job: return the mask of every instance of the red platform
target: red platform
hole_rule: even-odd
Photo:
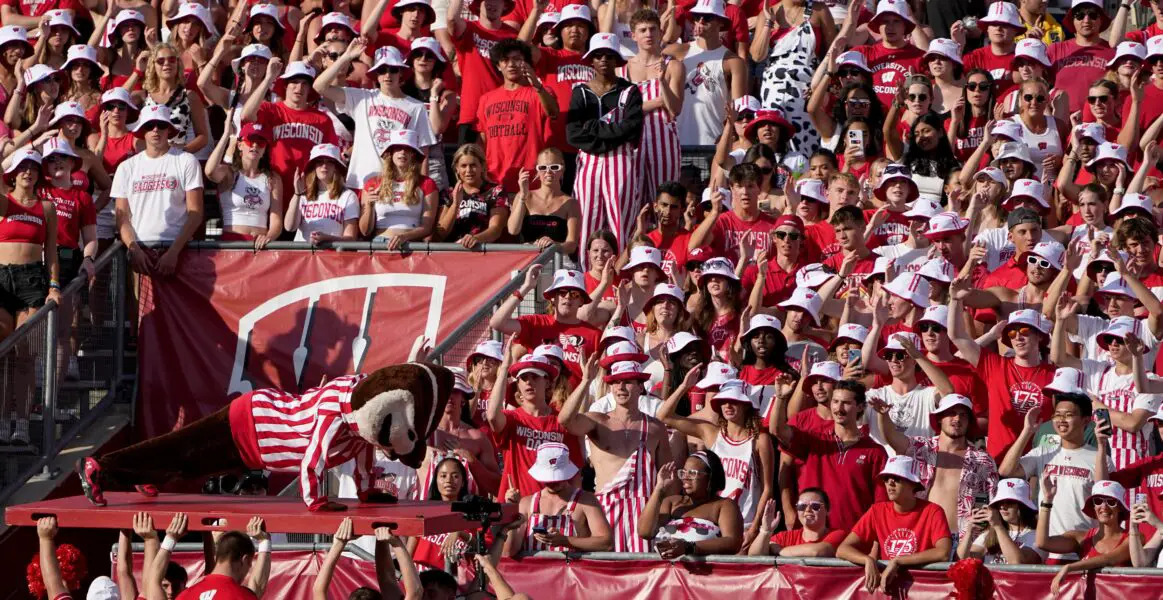
[[[373,534],[376,527],[387,526],[400,536],[432,535],[478,529],[479,525],[452,511],[448,503],[405,501],[394,504],[361,504],[355,501],[340,501],[348,505],[348,510],[341,512],[310,512],[301,499],[269,496],[214,496],[183,494],[162,494],[151,499],[137,493],[111,492],[105,494],[107,507],[94,507],[84,496],[78,496],[12,506],[5,510],[5,523],[12,526],[34,526],[39,517],[56,516],[60,528],[85,528],[114,529],[131,528],[133,515],[138,512],[149,512],[158,529],[164,529],[175,513],[182,512],[189,514],[189,531],[214,531],[243,530],[251,517],[262,516],[268,532],[316,534],[333,534],[344,517],[351,517],[356,535]],[[503,523],[516,518],[517,504],[505,504]],[[214,525],[220,519],[225,519],[226,525]]]

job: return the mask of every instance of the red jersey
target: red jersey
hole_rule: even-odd
[[[127,133],[126,135],[118,137],[112,137],[108,138],[104,153],[101,154],[102,163],[107,173],[113,174],[120,164],[137,153],[136,146],[136,142],[137,138],[131,133]]]
[[[867,275],[873,272],[877,255],[870,253],[869,255],[858,260],[851,274],[845,277],[844,281],[836,294],[835,298],[844,298],[851,292],[859,292],[864,286],[864,280]],[[838,273],[845,257],[843,253],[836,253],[822,263],[834,272]]]
[[[1141,487],[1140,492],[1146,493],[1149,505],[1154,515],[1163,514],[1163,455],[1156,455],[1143,458],[1133,462],[1125,467],[1111,473],[1108,478],[1119,483],[1129,490]]]
[[[1004,55],[997,55],[991,46],[987,45],[970,52],[963,57],[964,67],[966,72],[972,69],[982,69],[990,72],[994,82],[994,98],[1000,98],[1014,86],[1011,66],[1014,59],[1014,51]]]
[[[596,302],[603,300],[615,301],[616,293],[620,280],[616,274],[613,280],[606,290],[601,298],[592,298]],[[584,275],[587,293],[591,294],[601,284],[600,279],[594,277],[587,271]]]
[[[237,583],[230,576],[217,574],[209,574],[197,583],[188,587],[177,596],[175,600],[256,600],[257,596],[249,589]]]
[[[573,86],[590,82],[594,75],[593,68],[582,57],[582,53],[564,49],[541,48],[541,54],[537,69],[546,86],[556,98],[559,110],[559,118],[551,124],[551,134],[548,144],[570,153],[576,151],[566,140],[565,125],[568,121],[568,112]]]
[[[831,256],[841,253],[842,249],[836,240],[835,231],[832,225],[825,219],[805,227],[805,233],[806,243],[803,248],[811,262],[824,262]]]
[[[870,78],[878,98],[886,110],[890,107],[900,84],[907,75],[921,72],[920,63],[925,53],[910,42],[903,47],[894,49],[885,47],[882,42],[853,48],[864,56],[872,73]]]
[[[840,529],[850,529],[861,517],[872,502],[888,500],[884,488],[875,479],[887,462],[887,455],[883,447],[866,435],[853,444],[844,448],[838,443],[833,430],[816,435],[793,427],[792,443],[781,450],[802,462],[798,472],[798,484],[800,490],[812,487],[823,489],[829,498],[831,506],[829,516],[830,524]]]
[[[78,21],[91,21],[91,15],[88,9],[81,3],[76,0],[3,0],[3,5],[14,8],[19,15],[33,17],[40,17],[50,10],[71,10]]]
[[[834,430],[834,420],[821,417],[815,407],[810,407],[795,414],[788,419],[788,423],[793,427],[806,433],[819,437],[825,436]]]
[[[1068,95],[1069,107],[1070,112],[1080,111],[1086,101],[1090,85],[1105,75],[1107,62],[1114,57],[1115,51],[1105,40],[1099,39],[1094,46],[1080,46],[1075,39],[1053,43],[1048,47],[1047,54],[1055,74],[1055,87]]]
[[[330,117],[316,108],[309,108],[302,110],[291,109],[284,103],[263,102],[258,109],[256,121],[264,127],[270,137],[272,142],[268,151],[272,170],[279,175],[282,182],[283,198],[288,199],[294,189],[293,177],[296,169],[305,167],[312,149],[319,144],[339,144],[339,140]]]
[[[860,537],[864,550],[868,550],[872,542],[878,542],[880,547],[880,558],[886,560],[913,555],[933,548],[939,540],[951,537],[945,513],[941,507],[926,500],[917,499],[914,507],[906,512],[899,512],[892,502],[880,502],[873,504],[851,530]]]
[[[664,239],[660,229],[656,229],[646,234],[646,236],[662,254],[662,268],[666,274],[676,281],[680,281],[685,272],[685,265],[688,256],[690,232],[680,228],[674,235]]]
[[[953,149],[956,159],[964,165],[984,140],[985,126],[990,119],[985,116],[972,116],[968,118],[965,137],[957,135]],[[955,131],[959,124],[951,118],[947,123],[947,131]]]
[[[762,300],[763,305],[771,307],[789,298],[797,287],[795,276],[800,269],[807,264],[801,254],[799,260],[792,266],[790,271],[786,271],[778,265],[777,261],[773,259],[769,260],[764,284]],[[752,264],[745,268],[742,279],[743,290],[751,290],[758,281],[758,265]]]
[[[568,447],[571,462],[580,468],[584,466],[579,439],[558,423],[556,413],[540,417],[533,416],[520,409],[503,411],[507,421],[503,430],[493,432],[493,441],[497,449],[502,452],[504,465],[498,497],[503,499],[510,486],[510,480],[515,481],[522,496],[531,495],[542,488],[542,484],[532,478],[527,472],[536,462],[537,449],[542,443],[553,442],[563,443]]]
[[[574,324],[565,324],[558,321],[555,316],[542,314],[519,316],[520,330],[517,340],[519,344],[530,350],[542,344],[555,344],[562,347],[567,367],[571,374],[571,384],[576,385],[581,379],[580,361],[583,348],[586,356],[591,356],[596,352],[601,335],[601,330],[587,322],[582,321]]]
[[[887,215],[883,223],[875,228],[866,245],[869,250],[883,246],[901,244],[907,240],[909,233],[909,220],[904,216],[904,212],[895,212],[888,210]],[[877,209],[865,209],[864,214],[865,223],[870,223]]]
[[[830,545],[835,549],[841,544],[848,535],[848,531],[840,529],[835,529],[827,530],[824,536],[815,542],[805,542],[803,538],[803,528],[799,528],[792,530],[779,532],[770,537],[770,541],[778,545],[783,548],[800,545],[807,543],[826,543]]]
[[[51,200],[55,207],[57,223],[57,242],[58,248],[65,248],[76,249],[80,248],[80,233],[83,226],[96,226],[96,212],[91,195],[82,188],[76,187],[67,188],[49,187],[41,187],[37,193],[42,200]]]
[[[1041,410],[1041,421],[1050,420],[1053,405],[1043,397],[1042,389],[1052,381],[1056,368],[1052,363],[1044,362],[1035,367],[1024,367],[1017,365],[1014,358],[1003,357],[995,352],[983,350],[978,361],[977,369],[985,383],[989,398],[987,452],[999,463],[1023,427],[1024,415],[1031,410]]]
[[[369,489],[372,479],[370,475],[375,463],[375,447],[358,435],[356,425],[350,421],[352,392],[365,375],[351,375],[335,379],[301,394],[294,394],[275,389],[259,389],[232,400],[229,415],[231,430],[238,450],[248,468],[299,474],[302,497],[309,509],[316,510],[327,501],[321,485],[328,469],[355,459],[354,481],[361,492]]]
[[[723,360],[727,360],[730,348],[738,334],[740,325],[739,321],[740,317],[734,312],[716,317],[705,337],[711,343],[714,353]]]
[[[738,249],[741,244],[746,244],[756,249],[756,253],[766,251],[770,246],[770,234],[775,228],[775,219],[765,213],[759,212],[756,217],[750,220],[745,220],[733,211],[727,210],[719,215],[712,227],[713,240],[711,244],[716,256],[725,257],[736,263],[739,257]]]
[[[484,141],[488,171],[488,180],[500,183],[508,193],[518,192],[518,177],[522,169],[535,170],[538,153],[544,148],[550,136],[551,119],[542,103],[536,90],[530,86],[521,86],[511,89],[496,86],[492,90],[479,97],[475,110],[475,124]]]
[[[1143,99],[1140,104],[1138,122],[1140,129],[1140,134],[1144,133],[1150,126],[1163,112],[1163,91],[1157,84],[1149,83],[1144,88]],[[1121,122],[1127,125],[1130,108],[1129,101],[1123,108],[1121,115]],[[1117,141],[1117,138],[1108,138],[1108,141]],[[1157,140],[1163,139],[1161,135]],[[1080,170],[1086,172],[1085,168]]]
[[[476,125],[478,118],[478,106],[481,102],[481,97],[487,92],[501,87],[502,80],[500,75],[493,67],[488,53],[498,40],[516,38],[517,31],[507,27],[496,29],[488,29],[476,21],[468,21],[460,37],[453,40],[461,70],[462,78],[460,105],[459,124]]]

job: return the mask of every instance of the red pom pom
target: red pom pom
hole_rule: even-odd
[[[980,559],[971,558],[958,561],[950,566],[947,575],[954,585],[956,596],[957,600],[984,600],[992,598],[994,593],[994,587],[991,574]]]
[[[63,544],[58,547],[56,554],[64,584],[70,591],[81,590],[83,581],[87,578],[87,567],[84,555],[76,546],[69,544]],[[47,596],[47,592],[44,582],[39,559],[39,555],[33,555],[26,569],[26,578],[29,591],[32,597],[37,599]]]
[[[35,599],[41,598],[47,595],[47,591],[44,585],[39,562],[39,556],[34,554],[26,569],[26,579],[30,595]]]

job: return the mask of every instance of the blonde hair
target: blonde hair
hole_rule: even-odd
[[[405,181],[405,186],[402,200],[405,205],[412,205],[419,204],[422,199],[418,193],[421,177],[421,162],[419,153],[409,148],[412,159],[411,164],[403,169],[398,169],[392,159],[393,152],[386,151],[385,156],[381,157],[381,178],[379,191],[376,199],[376,203],[392,203],[394,181]]]
[[[462,158],[469,157],[475,159],[483,169],[487,166],[485,154],[481,147],[475,144],[466,144],[457,149],[452,158],[451,164],[454,170],[455,170]]]
[[[167,43],[173,45],[178,52],[180,58],[193,44],[188,46],[183,43],[180,34],[177,33],[177,28],[180,23],[172,27],[171,34]],[[193,17],[188,17],[183,20],[189,20],[197,24],[200,28],[200,32],[194,43],[195,43],[205,48],[210,37],[210,33],[205,25],[200,19]]]
[[[175,58],[179,61],[178,68],[174,70],[179,73],[180,67],[180,58],[182,53],[172,43],[166,42],[156,45],[149,53],[149,58],[142,85],[143,89],[150,93],[154,93],[158,91],[160,84],[160,77],[157,72],[156,63],[159,54],[163,51],[167,50],[173,53]],[[176,82],[180,86],[181,79],[181,75],[176,75]]]
[[[314,168],[310,168],[305,176],[306,190],[306,196],[309,202],[317,198],[319,191],[320,184]],[[336,199],[342,194],[345,189],[344,178],[340,173],[336,174],[328,185],[328,197],[331,199]]]

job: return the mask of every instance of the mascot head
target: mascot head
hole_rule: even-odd
[[[362,438],[383,449],[388,456],[414,468],[419,468],[426,454],[426,440],[436,428],[454,385],[454,375],[448,368],[428,363],[407,363],[383,368],[372,373],[356,386],[351,398],[352,416]]]

